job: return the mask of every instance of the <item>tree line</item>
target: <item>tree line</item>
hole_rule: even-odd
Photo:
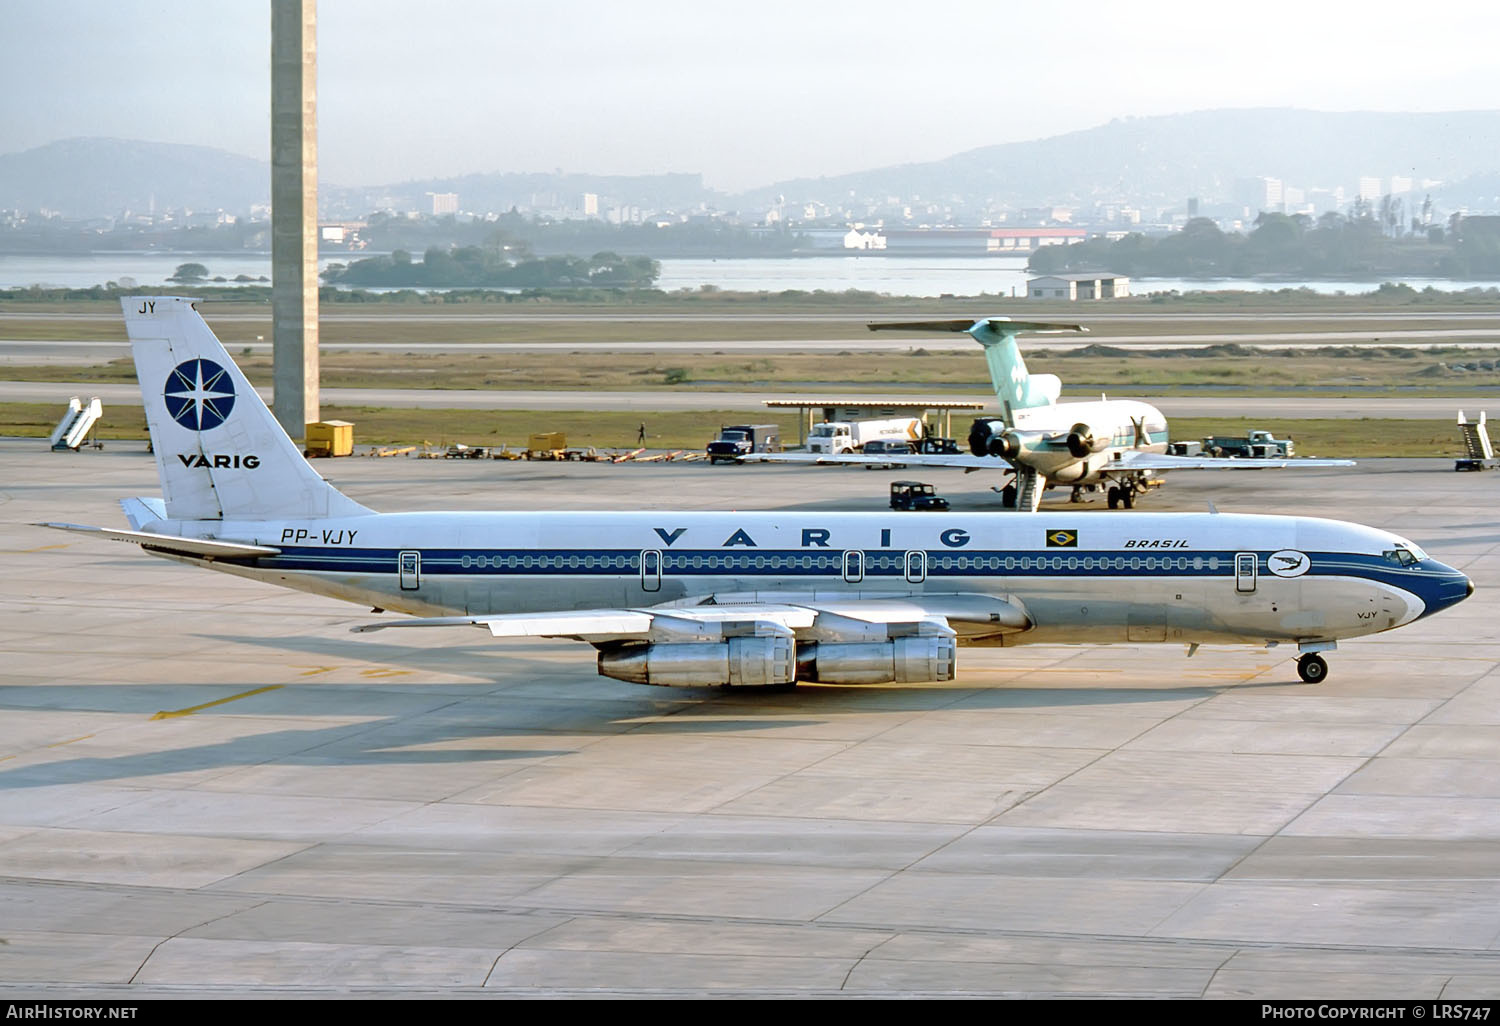
[[[1029,262],[1029,269],[1040,274],[1079,270],[1107,270],[1128,276],[1219,277],[1277,276],[1328,277],[1412,276],[1462,278],[1500,273],[1500,217],[1454,217],[1445,226],[1412,226],[1422,230],[1392,235],[1388,224],[1365,207],[1353,217],[1331,212],[1315,220],[1305,215],[1261,213],[1249,233],[1223,232],[1212,219],[1191,218],[1181,231],[1159,237],[1133,233],[1115,240],[1100,237],[1064,247],[1046,247],[1034,253]]]
[[[642,223],[615,224],[599,220],[558,220],[511,211],[490,220],[460,220],[451,215],[413,219],[384,213],[370,214],[358,236],[372,248],[384,251],[403,249],[414,252],[433,246],[487,246],[501,248],[514,259],[531,256],[577,254],[602,251],[637,253],[655,258],[781,256],[804,252],[812,245],[804,235],[781,228],[755,231],[714,218],[673,224]]]
[[[543,288],[581,286],[636,289],[653,287],[660,273],[660,262],[645,256],[624,256],[611,252],[599,252],[590,257],[554,256],[509,260],[502,249],[489,246],[429,247],[418,262],[405,249],[344,264],[331,263],[321,276],[327,284],[388,288]]]

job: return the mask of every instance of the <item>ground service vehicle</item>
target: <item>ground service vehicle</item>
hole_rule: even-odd
[[[936,494],[932,484],[914,481],[896,481],[891,484],[890,506],[894,510],[919,511],[945,511],[949,509],[948,500]]]
[[[867,443],[864,448],[864,454],[868,456],[892,456],[911,455],[914,451],[913,447],[905,441],[896,441],[874,440]],[[864,465],[866,469],[893,468],[905,467],[905,463],[895,462],[880,463],[867,461]]]
[[[854,421],[830,421],[815,425],[809,433],[808,452],[834,455],[863,451],[870,441],[902,441],[914,443],[921,439],[924,433],[922,421],[915,417]]]
[[[1487,426],[1487,412],[1481,412],[1476,422],[1469,422],[1461,409],[1458,414],[1457,422],[1466,456],[1456,460],[1454,470],[1459,471],[1483,471],[1500,465],[1500,460],[1495,460],[1493,445],[1488,435]]]
[[[707,445],[707,453],[711,464],[722,461],[738,462],[741,456],[754,452],[780,452],[782,448],[779,436],[779,426],[774,424],[722,426],[719,437]]]
[[[1209,436],[1202,440],[1202,451],[1214,457],[1271,458],[1279,457],[1288,458],[1293,456],[1294,443],[1292,439],[1276,439],[1269,430],[1252,430],[1245,436]]]

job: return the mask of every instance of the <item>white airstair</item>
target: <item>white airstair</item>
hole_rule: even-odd
[[[1500,460],[1495,459],[1493,446],[1487,432],[1486,413],[1481,411],[1476,422],[1468,421],[1463,411],[1459,411],[1457,422],[1465,451],[1465,457],[1458,459],[1455,464],[1455,470],[1484,470],[1500,465]]]
[[[78,450],[85,442],[90,432],[102,416],[102,404],[99,398],[94,397],[85,405],[78,396],[70,397],[67,410],[48,440],[53,451]]]

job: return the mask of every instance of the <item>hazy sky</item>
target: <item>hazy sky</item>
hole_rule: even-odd
[[[1021,1],[760,0],[740,5],[666,0],[320,0],[318,30],[320,159],[322,180],[349,186],[482,171],[703,172],[706,185],[731,192],[791,177],[827,175],[940,157],[984,145],[1050,136],[1128,117],[1225,107],[1292,106],[1322,110],[1427,111],[1500,107],[1500,4],[1452,0],[1405,5],[1315,0],[1260,0],[1226,11],[1198,0]],[[0,153],[75,136],[110,136],[207,145],[265,159],[269,149],[269,3],[252,0],[0,0]]]

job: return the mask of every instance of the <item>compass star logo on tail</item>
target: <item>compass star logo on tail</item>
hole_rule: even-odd
[[[177,423],[190,430],[205,431],[218,426],[227,419],[234,406],[235,394],[232,381],[227,371],[218,364],[206,359],[197,359],[182,362],[169,374],[164,389],[164,396],[168,412]]]

